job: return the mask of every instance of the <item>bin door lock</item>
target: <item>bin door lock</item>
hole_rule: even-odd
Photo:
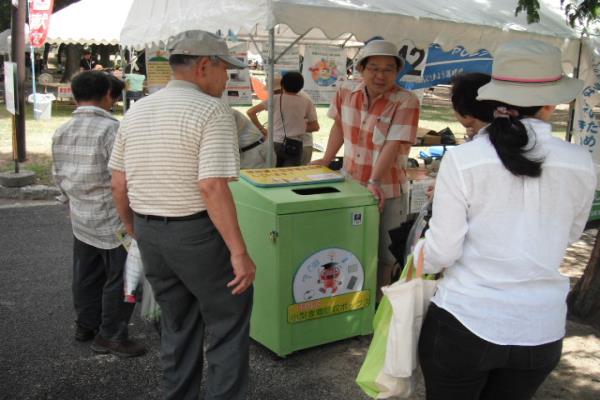
[[[273,241],[271,242],[276,242],[277,238],[279,235],[280,234],[276,231],[274,230],[270,232],[268,236],[269,236],[269,240]]]

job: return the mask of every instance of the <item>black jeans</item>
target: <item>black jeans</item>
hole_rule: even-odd
[[[128,324],[135,305],[124,302],[124,284],[123,275],[127,252],[122,246],[110,250],[100,249],[85,243],[74,237],[73,254],[73,274],[72,289],[75,309],[77,316],[76,323],[85,329],[98,330],[102,337],[108,340],[123,340],[128,338]]]
[[[471,332],[447,311],[431,303],[423,325],[419,342],[419,357],[425,380],[427,400],[520,400],[531,399],[538,388],[559,362],[562,349],[562,340],[536,346],[515,346],[494,344],[480,338]]]

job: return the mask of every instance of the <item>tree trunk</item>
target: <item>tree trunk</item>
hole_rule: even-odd
[[[72,76],[79,72],[79,67],[81,56],[81,46],[72,44],[66,45],[66,54],[65,69],[61,81],[63,83],[70,82]]]
[[[591,255],[583,275],[577,282],[569,294],[567,300],[569,308],[569,312],[573,315],[584,320],[594,326],[600,329],[600,231],[599,229]]]

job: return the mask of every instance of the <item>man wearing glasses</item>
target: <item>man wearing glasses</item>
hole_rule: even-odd
[[[328,114],[334,120],[323,159],[312,162],[321,165],[330,165],[343,143],[344,147],[343,173],[369,189],[378,200],[381,216],[379,240],[378,282],[377,299],[381,296],[380,287],[390,284],[394,269],[395,259],[388,249],[390,242],[388,231],[399,226],[406,219],[408,204],[408,184],[405,170],[411,145],[415,143],[419,116],[419,101],[414,94],[399,87],[396,83],[397,76],[405,62],[399,55],[397,47],[391,42],[383,40],[371,40],[361,51],[357,59],[357,70],[361,73],[363,80],[357,85],[350,82],[341,84],[332,102]]]

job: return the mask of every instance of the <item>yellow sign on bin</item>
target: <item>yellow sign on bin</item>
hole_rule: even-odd
[[[361,309],[369,305],[370,301],[370,291],[364,290],[338,296],[318,299],[302,303],[294,304],[288,307],[288,323],[294,323],[321,318],[347,312]]]
[[[256,186],[263,187],[283,186],[344,181],[344,177],[340,173],[323,166],[310,165],[305,166],[278,168],[256,169],[243,169],[240,174],[241,178]]]

